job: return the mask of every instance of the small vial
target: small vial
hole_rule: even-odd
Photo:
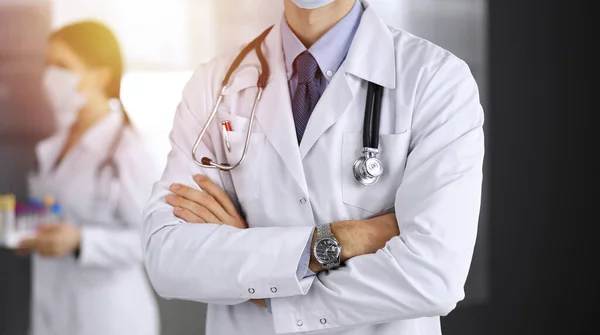
[[[63,219],[62,207],[57,203],[55,203],[50,209],[50,213],[48,214],[50,222],[51,223],[56,223],[62,221]]]
[[[41,199],[35,198],[30,198],[27,203],[31,208],[35,210],[36,209],[42,208],[44,205],[43,201]]]
[[[39,226],[44,225],[50,223],[49,220],[50,214],[49,216],[49,211],[47,208],[43,207],[40,210],[39,208],[38,215],[36,225],[36,230]]]
[[[46,195],[43,200],[43,203],[45,207],[50,209],[50,208],[56,204],[56,201],[54,196],[50,195]]]
[[[16,198],[13,194],[6,195],[0,196],[0,244],[4,245],[11,246],[11,236],[14,230],[15,221]]]

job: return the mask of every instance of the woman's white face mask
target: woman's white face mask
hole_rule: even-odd
[[[61,131],[71,127],[75,123],[79,111],[86,105],[86,97],[77,90],[81,80],[80,75],[68,70],[54,66],[48,66],[45,71],[43,81],[43,86],[53,110],[57,130]]]
[[[308,9],[314,9],[322,7],[327,5],[333,2],[335,0],[292,0],[299,8]]]

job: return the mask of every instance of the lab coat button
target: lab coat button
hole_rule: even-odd
[[[249,288],[248,291],[250,294],[254,294],[255,293],[255,289],[253,288]]]
[[[276,293],[277,292],[277,288],[275,287],[271,287],[271,289],[270,289],[272,293]]]
[[[326,74],[328,77],[332,77],[333,76],[333,72],[330,70],[329,69],[326,73]]]
[[[302,198],[299,200],[301,204],[305,204],[307,200],[305,199],[307,198]]]
[[[320,321],[321,324],[325,325],[327,322],[326,318],[321,318]]]
[[[297,326],[300,327],[303,325],[303,324],[302,320],[298,320],[296,323]]]

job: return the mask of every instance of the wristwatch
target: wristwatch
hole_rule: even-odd
[[[316,240],[313,249],[313,253],[316,259],[325,270],[330,270],[340,266],[341,246],[331,231],[331,224],[326,224],[324,225],[320,225],[316,227]]]

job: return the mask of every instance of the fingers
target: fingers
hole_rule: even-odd
[[[222,189],[208,177],[199,174],[194,177],[194,179],[199,186],[216,200],[230,216],[234,217],[238,214],[237,210],[235,206],[225,191]]]
[[[58,223],[44,224],[42,225],[37,227],[37,234],[40,235],[49,235],[59,233],[63,230],[67,224],[68,223],[60,222],[56,222]]]
[[[36,230],[38,234],[48,234],[52,233],[57,230],[57,224],[46,224],[38,226]]]
[[[204,220],[188,210],[180,207],[175,207],[174,210],[174,215],[183,220],[189,223],[208,223]]]
[[[16,251],[17,255],[27,255],[33,252],[36,248],[37,243],[37,239],[35,238],[26,238],[22,240],[21,240]]]
[[[31,254],[33,251],[33,249],[29,249],[19,248],[15,250],[16,255],[23,256],[25,256]]]
[[[50,226],[40,227],[40,228],[36,237],[23,239],[20,243],[18,247],[17,253],[23,255],[36,251],[39,255],[47,257],[53,257],[59,255],[59,236],[55,232],[55,228],[49,228]]]
[[[207,193],[184,185],[176,184],[172,184],[170,190],[176,195],[189,201],[188,202],[175,205],[189,210],[198,216],[204,219],[208,222],[222,223],[227,221],[230,216],[222,206],[216,201],[214,197]],[[200,208],[208,209],[211,217],[204,216],[194,210],[200,210]],[[198,206],[192,206],[190,202]],[[171,200],[175,199],[167,199],[167,201]]]
[[[34,237],[30,237],[32,238],[26,238],[20,241],[18,247],[24,249],[31,249],[35,248],[37,241],[38,240]]]
[[[177,214],[185,214],[187,218],[180,217],[188,222],[200,223],[204,223],[208,222],[213,223],[221,223],[221,220],[217,217],[209,210],[206,207],[194,202],[180,196],[175,195],[171,194],[166,197],[167,203],[174,207],[174,214],[179,217]],[[194,221],[189,221],[188,218],[193,220]],[[199,222],[198,218],[199,219],[203,222]]]
[[[21,255],[25,255],[30,253],[36,250],[40,255],[47,256],[51,253],[52,249],[52,244],[50,240],[46,237],[40,236],[35,237],[23,239],[19,244],[18,248],[17,253]]]
[[[41,256],[50,257],[56,256],[58,253],[58,244],[56,240],[56,235],[52,234],[38,234],[36,248],[38,252]]]

